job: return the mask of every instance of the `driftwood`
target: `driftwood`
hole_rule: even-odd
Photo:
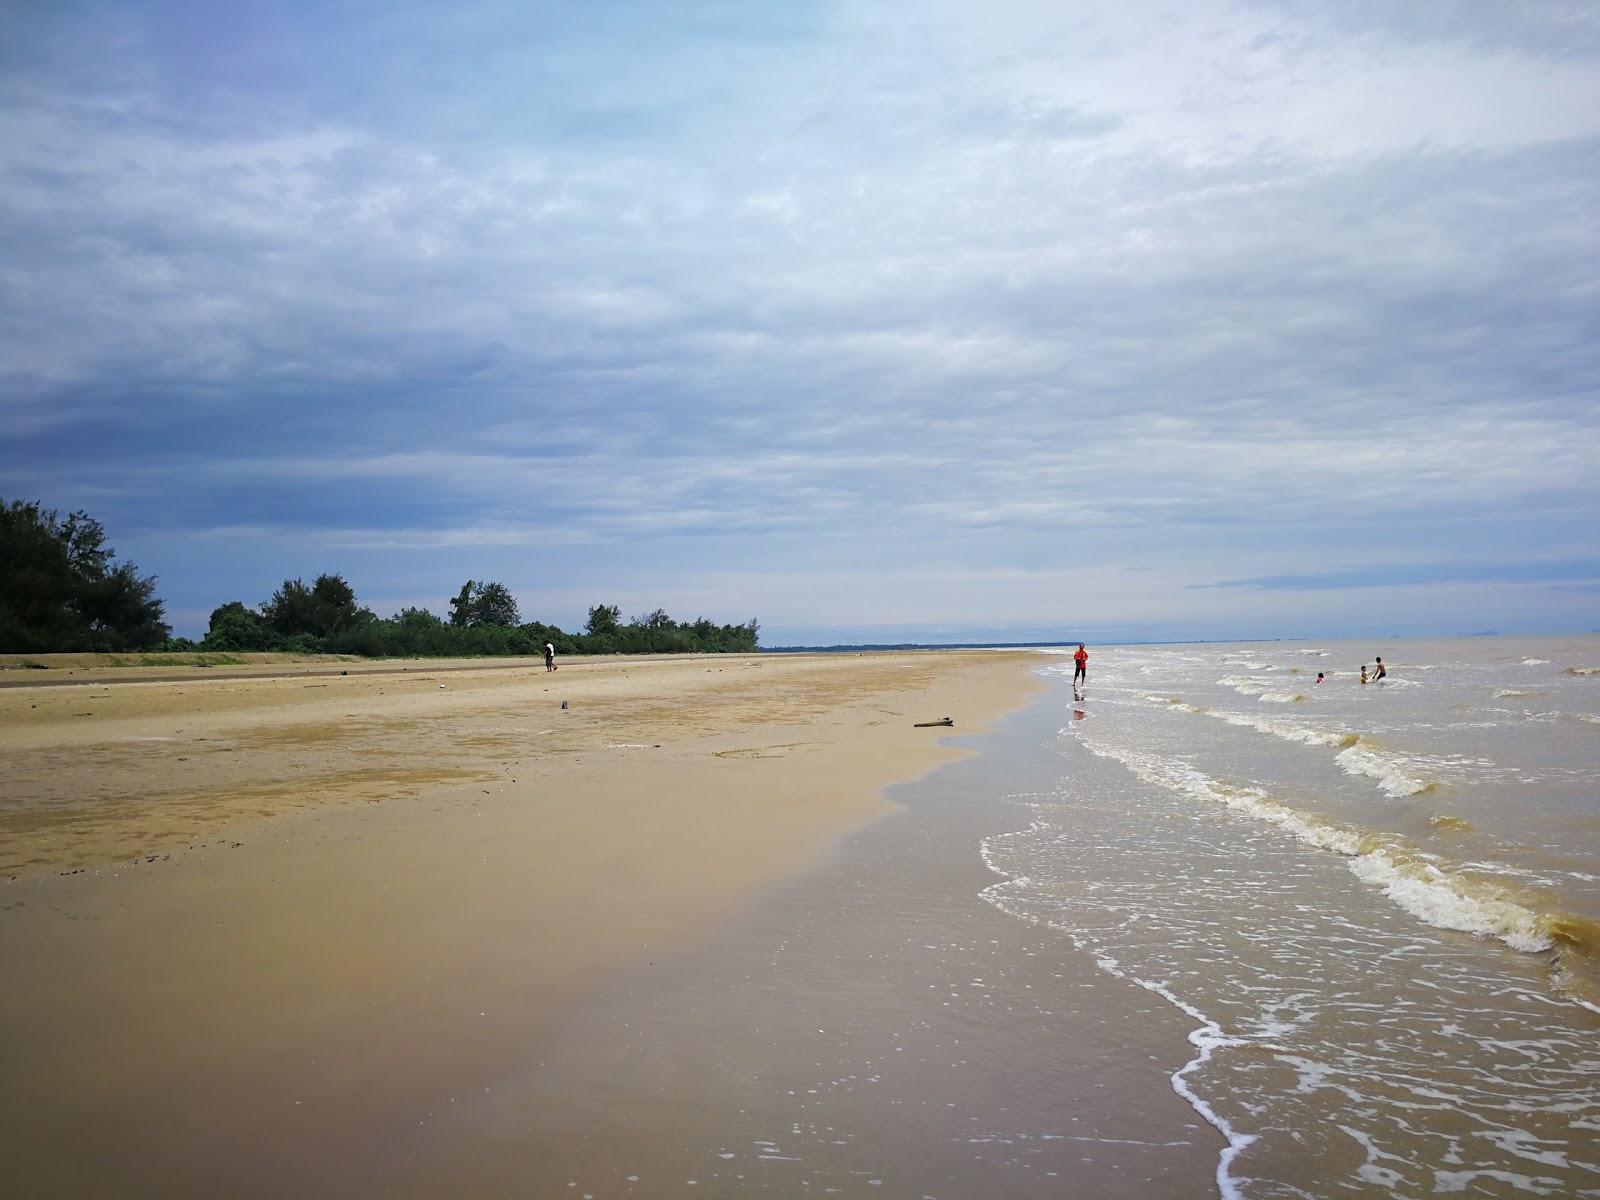
[[[914,727],[920,728],[929,727],[953,726],[953,719],[947,716],[937,720],[915,723]]]

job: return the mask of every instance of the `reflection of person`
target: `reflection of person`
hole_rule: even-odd
[[[1384,680],[1386,676],[1386,669],[1383,663],[1381,656],[1376,657],[1375,673],[1374,677],[1375,681],[1380,682]]]
[[[1360,669],[1360,683],[1364,684],[1368,683],[1368,674],[1366,664],[1363,663]]]
[[[1080,681],[1086,686],[1086,672],[1088,657],[1084,644],[1080,643],[1073,656],[1075,664],[1073,679],[1073,684],[1075,688],[1079,685]]]
[[[553,671],[557,669],[554,661],[555,649],[552,642],[546,641],[543,648],[545,664],[547,671]]]

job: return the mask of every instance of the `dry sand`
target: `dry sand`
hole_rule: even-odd
[[[363,1195],[362,1166],[401,1150],[420,1123],[526,1057],[606,975],[671,949],[824,855],[840,838],[891,811],[880,790],[957,755],[913,722],[951,715],[963,733],[1021,705],[1037,686],[1021,654],[940,653],[568,661],[553,675],[537,664],[384,664],[380,671],[311,664],[171,671],[171,678],[132,682],[126,671],[78,670],[71,686],[0,687],[0,887],[0,1055],[0,1171],[16,1195]]]

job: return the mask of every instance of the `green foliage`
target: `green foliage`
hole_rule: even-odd
[[[717,625],[703,617],[691,623],[678,623],[661,608],[622,625],[618,606],[597,605],[589,610],[588,633],[572,634],[537,620],[518,625],[516,600],[502,584],[468,581],[452,601],[449,621],[421,608],[407,608],[384,620],[358,605],[355,593],[341,577],[324,575],[309,588],[299,579],[288,580],[258,612],[235,600],[211,613],[210,628],[200,647],[208,651],[283,651],[387,657],[463,657],[538,656],[548,640],[560,655],[630,653],[755,652],[758,624]]]
[[[519,623],[518,601],[502,583],[467,581],[451,603],[448,622],[422,608],[408,608],[385,620],[359,605],[354,588],[339,574],[321,574],[308,586],[301,578],[288,579],[256,610],[236,600],[214,609],[203,640],[171,639],[162,602],[154,596],[155,577],[140,577],[133,563],[117,563],[100,524],[81,510],[63,518],[33,502],[0,503],[0,649],[15,652],[206,651],[199,664],[237,662],[235,652],[281,652],[382,657],[539,655],[548,640],[559,654],[754,652],[758,647],[758,624],[717,625],[704,618],[680,624],[660,608],[622,624],[619,606],[600,604],[590,607],[584,633],[572,634],[537,621]],[[178,665],[182,660],[145,655],[140,665]]]
[[[468,628],[484,626],[515,627],[518,623],[518,607],[515,598],[506,586],[497,582],[478,582],[469,579],[451,602],[450,626],[457,628]]]
[[[102,525],[82,511],[73,512],[63,521],[55,510],[45,510],[36,502],[0,502],[0,561],[6,564],[0,575],[0,648],[12,651],[51,652],[88,651],[104,652],[160,646],[167,640],[171,628],[163,621],[164,603],[155,597],[155,576],[140,577],[133,563],[116,564]]]
[[[621,612],[618,606],[596,605],[589,608],[586,630],[590,636],[609,636],[617,633]]]
[[[261,608],[261,616],[275,631],[291,640],[302,636],[321,640],[355,629],[374,618],[370,611],[358,608],[354,590],[341,576],[322,574],[309,588],[299,579],[287,580]]]
[[[268,651],[280,648],[281,637],[263,616],[247,608],[241,602],[232,601],[211,612],[208,632],[202,643],[205,648],[226,651]]]
[[[142,667],[157,666],[192,666],[209,667],[223,665],[242,665],[246,660],[230,654],[192,654],[181,657],[171,653],[142,655],[139,659],[137,665]],[[188,639],[175,639],[175,641],[185,641]],[[115,665],[126,665],[119,663]]]

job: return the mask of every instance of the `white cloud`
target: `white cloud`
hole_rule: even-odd
[[[430,38],[478,51],[482,78],[407,76],[410,10],[327,30],[329,46],[239,40],[214,58],[262,72],[257,94],[172,49],[173,32],[131,13],[93,38],[66,13],[60,28],[105,60],[101,71],[43,53],[1,78],[0,422],[15,446],[2,461],[15,486],[71,508],[90,488],[136,529],[251,527],[284,544],[445,554],[551,543],[590,550],[572,569],[647,572],[664,542],[679,574],[713,571],[737,538],[752,573],[774,558],[828,584],[829,612],[875,608],[883,562],[915,580],[927,621],[1036,614],[1025,593],[917,568],[963,560],[1044,580],[1062,559],[1091,556],[1110,570],[1153,554],[1165,575],[1100,581],[1122,610],[1201,612],[1179,583],[1295,570],[1374,541],[1391,554],[1542,553],[1563,538],[1593,545],[1599,368],[1591,274],[1600,244],[1594,152],[1600,135],[1600,36],[1578,15],[1424,5],[1403,20],[1380,7],[1187,4],[1087,13],[1045,3],[1008,8],[840,6],[826,23],[617,29],[604,14],[575,14],[536,46],[510,35],[511,9],[440,16]],[[753,602],[768,595],[742,574],[716,578]]]

